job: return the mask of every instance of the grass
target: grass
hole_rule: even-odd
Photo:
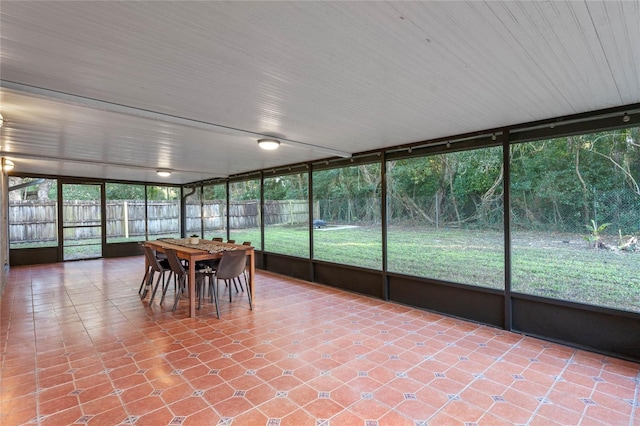
[[[522,293],[631,311],[640,312],[640,252],[616,252],[589,248],[582,235],[561,235],[550,233],[530,233],[516,232],[512,237],[512,291]],[[451,229],[437,230],[426,228],[388,227],[388,271],[503,290],[505,273],[504,260],[504,235],[500,232]],[[314,259],[380,270],[383,264],[380,227],[356,227],[333,230],[329,228],[314,230]],[[309,245],[306,227],[267,227],[265,231],[265,251],[304,257],[308,257]],[[232,231],[232,237],[239,241],[252,241],[256,246],[261,237],[258,229]]]
[[[631,311],[640,312],[640,252],[618,252],[589,248],[582,235],[561,235],[550,233],[514,232],[512,236],[512,291],[522,293]],[[495,289],[504,290],[504,236],[500,232],[451,229],[436,230],[428,228],[390,226],[388,230],[388,271]],[[382,266],[381,227],[330,228],[314,229],[314,259],[381,270]],[[301,257],[309,257],[309,239],[307,227],[272,226],[265,229],[265,251]],[[250,241],[259,249],[260,229],[231,230],[231,238],[239,242]],[[221,233],[205,237],[225,236]]]
[[[585,243],[552,250],[535,248],[522,249],[515,247],[512,265],[512,289],[518,292],[633,311],[640,312],[640,253],[614,252],[606,250],[596,250],[587,248]]]

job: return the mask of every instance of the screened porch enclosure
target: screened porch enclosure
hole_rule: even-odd
[[[640,280],[640,134],[637,113],[631,122],[596,116],[580,132],[575,126],[513,131],[477,137],[369,153],[353,158],[287,166],[239,176],[181,186],[104,183],[104,200],[91,199],[86,193],[65,198],[79,222],[96,223],[103,204],[105,215],[103,248],[104,257],[138,254],[137,242],[169,236],[217,237],[250,243],[258,250],[257,266],[263,269],[364,294],[640,361]],[[34,188],[9,202],[11,253],[22,264],[30,250],[57,250],[60,241],[56,179],[47,179],[48,196]],[[65,241],[102,239],[81,228],[83,232],[65,236]],[[36,177],[15,178],[15,185]]]

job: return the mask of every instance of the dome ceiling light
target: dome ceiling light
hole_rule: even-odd
[[[258,140],[258,144],[262,149],[269,150],[274,150],[278,148],[280,144],[280,141],[276,139],[270,138],[264,138]]]

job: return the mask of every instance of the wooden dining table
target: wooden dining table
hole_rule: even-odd
[[[249,290],[251,293],[251,299],[254,300],[255,264],[255,252],[252,246],[234,244],[200,239],[197,244],[192,244],[191,238],[186,238],[182,239],[163,239],[146,241],[144,244],[156,251],[163,252],[167,249],[173,249],[179,258],[188,261],[188,275],[189,315],[192,319],[196,314],[195,282],[196,272],[196,262],[205,260],[220,259],[223,255],[225,251],[234,250],[245,250],[249,260],[248,264],[249,280]]]

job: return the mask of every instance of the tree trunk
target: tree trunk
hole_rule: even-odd
[[[576,174],[581,184],[583,192],[583,210],[585,225],[587,225],[589,217],[588,196],[588,189],[586,184],[580,173],[580,150],[579,141],[576,141],[573,137],[567,138],[575,148],[576,152],[575,157],[575,168]]]
[[[451,168],[446,156],[444,156],[445,166],[445,174],[447,178],[447,182],[449,187],[451,201],[453,206],[458,226],[461,226],[461,220],[454,191],[453,180],[454,182],[455,171]]]

